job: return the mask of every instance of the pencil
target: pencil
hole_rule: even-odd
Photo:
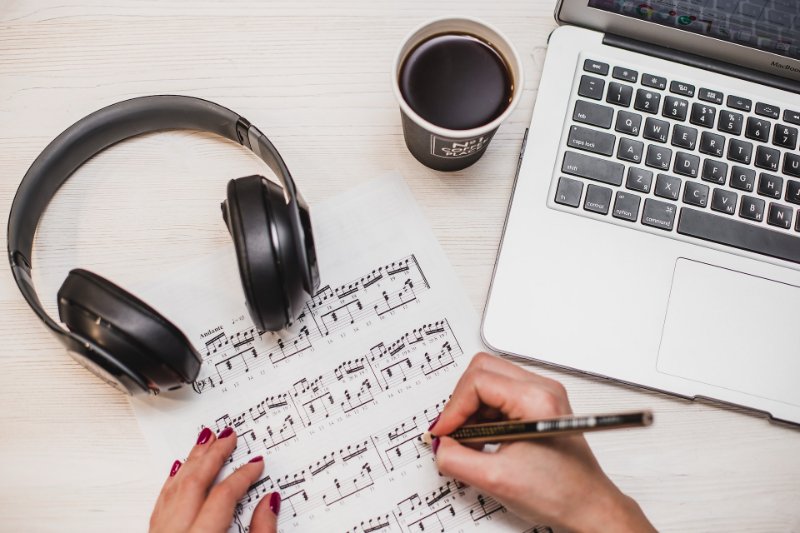
[[[533,439],[612,429],[650,426],[653,421],[653,416],[650,410],[636,412],[612,414],[581,416],[568,416],[556,418],[539,420],[515,420],[467,425],[461,427],[447,436],[463,443],[493,443]],[[422,440],[429,445],[436,436],[429,431],[423,434]]]

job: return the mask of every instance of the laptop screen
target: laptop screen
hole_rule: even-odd
[[[800,59],[800,0],[588,0],[588,6],[621,15],[707,36],[794,59]]]

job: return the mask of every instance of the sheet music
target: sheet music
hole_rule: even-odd
[[[252,326],[245,308],[232,246],[211,257],[195,261],[140,292],[148,302],[176,321],[205,358],[194,386],[156,397],[133,400],[141,427],[164,466],[184,457],[203,425],[217,431],[232,425],[238,434],[237,448],[221,475],[225,475],[255,455],[264,455],[264,474],[239,504],[231,531],[245,532],[254,506],[263,494],[278,490],[283,500],[279,521],[280,532],[403,533],[439,531],[544,532],[518,520],[492,498],[438,474],[430,448],[421,442],[421,435],[438,414],[472,355],[480,349],[477,317],[402,178],[395,175],[370,182],[316,207],[313,212],[322,285],[288,331],[260,334]]]

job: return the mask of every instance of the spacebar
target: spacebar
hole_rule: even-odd
[[[800,238],[778,231],[771,230],[735,220],[684,207],[681,211],[677,229],[678,233],[695,237],[705,240],[718,243],[796,263],[800,263]]]

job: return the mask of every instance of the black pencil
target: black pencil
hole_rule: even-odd
[[[463,443],[493,443],[541,438],[612,429],[650,426],[654,420],[650,410],[627,413],[581,416],[568,416],[556,418],[539,420],[514,420],[468,425],[462,426],[447,436]],[[423,435],[423,441],[429,444],[437,436],[429,431]]]

